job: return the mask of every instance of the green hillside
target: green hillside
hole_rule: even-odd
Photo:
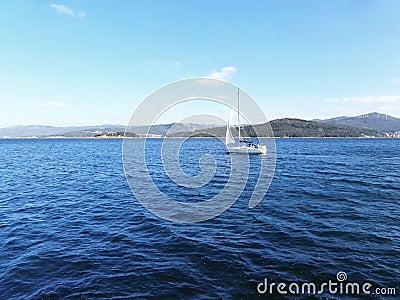
[[[331,124],[313,121],[308,121],[297,119],[292,119],[286,118],[271,121],[270,125],[274,133],[274,137],[354,137],[375,136],[379,136],[378,132],[373,130],[338,124]],[[186,137],[190,136],[195,137],[203,137],[208,136],[225,137],[226,127],[222,126],[223,127],[217,127],[191,132],[182,132],[172,135],[175,137]],[[264,124],[250,126],[248,125],[242,127],[242,136],[246,136],[250,137],[255,136],[255,129],[262,136],[269,136],[268,131],[268,127]],[[232,132],[234,136],[237,136],[237,130],[233,127]]]

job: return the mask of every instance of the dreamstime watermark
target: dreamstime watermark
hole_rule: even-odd
[[[145,132],[141,138],[124,138],[122,156],[125,175],[131,190],[135,197],[144,207],[157,216],[174,222],[187,223],[199,222],[211,219],[221,214],[226,210],[239,198],[246,186],[250,175],[250,159],[248,155],[231,155],[227,154],[223,158],[225,164],[229,160],[229,177],[225,185],[217,194],[213,193],[207,200],[205,196],[198,202],[184,201],[170,193],[166,193],[162,188],[166,184],[153,177],[149,167],[153,162],[155,153],[160,153],[161,171],[167,175],[170,185],[193,190],[200,189],[212,181],[216,173],[218,165],[221,161],[221,157],[215,158],[215,153],[209,152],[200,157],[194,169],[200,169],[199,173],[193,176],[183,170],[181,164],[183,160],[192,159],[190,155],[182,155],[182,145],[188,140],[184,139],[172,139],[162,137],[162,143],[154,143],[154,127],[164,115],[180,106],[187,104],[206,103],[202,108],[207,107],[207,103],[219,106],[227,111],[232,110],[247,124],[259,124],[252,127],[252,137],[261,141],[267,146],[267,153],[258,162],[258,176],[253,176],[256,183],[249,199],[249,209],[257,206],[267,192],[271,183],[275,168],[276,150],[273,132],[263,111],[254,99],[246,91],[240,90],[240,107],[238,111],[238,87],[228,82],[210,78],[192,78],[171,83],[158,89],[149,95],[141,102],[133,113],[127,126],[125,132],[134,132],[138,125]],[[179,120],[169,129],[169,133],[176,132],[178,123],[200,123],[209,124],[225,122],[214,110],[206,114],[189,113]],[[215,135],[210,131],[213,137],[219,139],[223,145],[221,134]],[[195,161],[188,162],[193,165]]]
[[[315,295],[326,294],[328,293],[334,295],[385,295],[392,296],[396,295],[396,288],[390,287],[373,287],[372,283],[366,282],[360,283],[347,281],[347,274],[341,271],[337,273],[336,280],[330,280],[326,282],[319,283],[309,282],[298,283],[294,282],[289,283],[279,282],[281,283],[270,282],[265,277],[263,282],[258,283],[257,288],[258,293],[270,295],[276,294],[283,295]]]

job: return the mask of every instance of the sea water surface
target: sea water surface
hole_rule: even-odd
[[[398,299],[400,292],[400,139],[277,139],[277,163],[274,178],[267,194],[258,206],[252,209],[248,208],[249,193],[256,177],[249,179],[248,188],[230,209],[214,219],[196,224],[177,224],[159,218],[146,210],[133,196],[125,178],[121,155],[122,139],[2,139],[0,146],[0,299],[250,299],[313,299],[346,299],[352,296],[325,292],[315,296],[259,294],[256,286],[265,280],[276,283],[307,282],[321,283],[336,279],[337,272],[346,272],[347,282],[372,283],[371,293],[377,287],[396,288],[397,296],[362,295],[354,298],[377,299]],[[160,180],[163,191],[184,201],[200,201],[216,194],[226,182],[227,158],[222,144],[217,139],[189,139],[184,143],[187,150],[182,152],[181,164],[186,173],[198,173],[198,160],[206,151],[215,156],[218,176],[199,192],[175,189],[166,176],[156,158],[148,157],[150,170],[155,181]],[[153,139],[153,146],[156,150],[161,140]]]

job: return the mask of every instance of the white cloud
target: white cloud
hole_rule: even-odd
[[[50,7],[54,9],[60,14],[67,15],[73,17],[77,16],[78,17],[85,17],[87,13],[80,11],[76,13],[69,7],[65,5],[61,4],[51,4]]]
[[[231,66],[226,66],[221,69],[221,71],[215,71],[211,72],[212,73],[206,76],[206,77],[223,80],[230,80],[237,70],[235,67]]]
[[[39,102],[35,104],[37,105],[35,106],[43,108],[47,107],[54,108],[63,108],[70,107],[71,105],[71,103],[65,102]]]
[[[371,112],[376,112],[388,114],[398,117],[400,116],[400,94],[396,94],[392,95],[370,96],[341,97],[326,99],[322,101],[326,103],[325,111],[332,113],[331,117],[336,117],[338,114],[343,115],[352,116],[359,115]]]
[[[393,77],[392,80],[394,83],[400,83],[400,77]]]
[[[356,103],[363,104],[384,103],[400,103],[400,95],[386,95],[382,96],[369,96],[349,97],[324,99],[323,102],[338,103]]]
[[[358,103],[400,103],[400,95],[388,95],[386,96],[380,96],[376,97],[372,96],[366,97],[356,97],[349,100],[350,101]]]

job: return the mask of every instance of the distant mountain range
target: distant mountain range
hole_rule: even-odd
[[[320,119],[309,121],[298,119],[291,119],[287,118],[274,120],[270,122],[272,128],[275,136],[280,137],[351,137],[374,136],[396,136],[400,135],[400,119],[384,114],[380,114],[375,112],[354,117],[343,116],[330,119],[320,120]],[[103,124],[105,125],[59,127],[35,125],[23,126],[13,126],[4,128],[0,128],[0,137],[77,137],[88,137],[107,136],[114,137],[123,136],[125,131],[125,126],[121,125],[117,125]],[[205,136],[212,135],[221,137],[225,135],[225,127],[208,124],[184,123],[174,123],[170,124],[153,125],[149,133],[155,136]],[[135,126],[128,128],[129,135],[134,137],[146,135],[148,126]],[[260,124],[251,126],[243,126],[243,133],[251,136],[254,132],[254,128],[259,127],[262,133],[264,125]]]
[[[101,132],[116,131],[124,131],[125,127],[121,125],[116,125],[104,124],[106,125],[90,126],[75,126],[63,127],[45,126],[39,125],[17,126],[13,126],[4,128],[0,128],[0,137],[16,137],[49,136],[58,135],[62,136],[66,136],[70,135],[74,133],[82,133],[83,135],[88,134],[95,131]]]
[[[322,122],[309,121],[298,119],[285,118],[271,121],[270,124],[275,137],[367,137],[367,136],[371,137],[384,136],[384,135],[376,131],[368,129],[339,124],[330,124]],[[221,126],[203,130],[198,130],[192,133],[184,132],[180,132],[172,136],[179,137],[193,136],[200,137],[213,136],[220,137],[224,137],[226,132],[226,126]],[[241,136],[252,137],[258,136],[254,133],[257,132],[260,137],[268,137],[270,135],[265,124],[259,124],[255,125],[246,125],[241,127]],[[232,130],[233,136],[238,136],[237,128],[233,126]]]
[[[188,123],[170,123],[172,124],[167,124],[153,125],[148,133],[150,134],[162,136],[175,134],[179,132],[193,132],[197,130],[201,130],[214,127],[217,125],[206,124]],[[146,135],[148,128],[148,126],[136,126],[132,127],[128,127],[127,131],[132,132],[139,135]]]
[[[125,130],[125,126],[116,124],[118,125],[103,124],[105,125],[85,126],[80,126],[60,127],[36,125],[20,126],[13,126],[4,128],[0,128],[0,138],[9,137],[58,137],[56,136],[65,137],[84,137],[109,136],[115,136],[115,133],[123,133]],[[170,135],[180,132],[192,132],[198,130],[214,127],[216,125],[205,124],[183,123],[174,123],[168,124],[153,125],[150,130],[149,133],[156,136],[164,136],[168,133]],[[148,126],[134,126],[128,128],[128,131],[133,133],[138,136],[147,134]]]
[[[390,116],[386,114],[382,114],[375,112],[367,114],[354,117],[343,116],[330,119],[322,120],[314,120],[317,121],[333,124],[342,124],[356,127],[369,129],[374,130],[379,132],[392,133],[400,131],[400,119]]]

